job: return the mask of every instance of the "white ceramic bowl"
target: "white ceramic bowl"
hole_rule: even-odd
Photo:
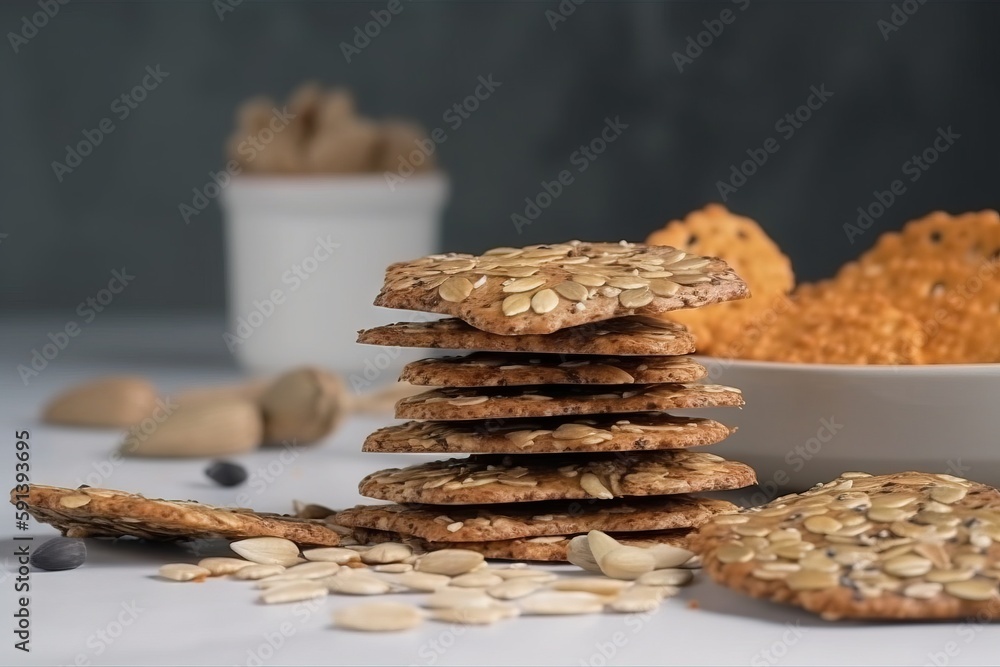
[[[832,479],[843,471],[862,471],[877,474],[911,470],[947,473],[1000,486],[1000,364],[964,365],[878,366],[811,365],[697,358],[709,368],[709,381],[741,388],[746,399],[746,407],[688,411],[691,416],[708,416],[740,429],[732,437],[710,449],[715,453],[750,464],[757,470],[760,486],[757,497],[748,491],[746,500],[759,502]]]
[[[379,309],[371,304],[381,286],[387,264],[432,253],[438,245],[439,221],[450,188],[445,176],[435,173],[410,177],[390,190],[382,175],[281,177],[243,176],[235,179],[222,193],[226,225],[230,322],[224,340],[243,366],[254,372],[274,372],[299,364],[318,364],[344,373],[359,392],[372,384],[396,378],[403,361],[415,358],[415,352],[393,349],[361,354],[355,342],[357,330],[408,318],[410,314]]]

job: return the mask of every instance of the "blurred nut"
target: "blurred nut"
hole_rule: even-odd
[[[356,120],[331,128],[323,128],[315,135],[307,148],[306,162],[310,170],[331,173],[347,173],[371,171],[376,167],[376,156],[379,140],[379,132],[377,124],[364,120]]]
[[[325,94],[317,110],[316,121],[317,128],[321,130],[327,130],[339,127],[353,120],[355,116],[355,106],[354,99],[351,93],[344,89],[335,89]]]
[[[128,427],[141,421],[153,411],[157,403],[156,388],[144,378],[132,376],[112,376],[83,383],[70,388],[53,398],[43,411],[43,420],[50,423],[81,426],[116,427]]]
[[[377,169],[388,171],[398,171],[402,165],[408,165],[417,172],[431,170],[435,167],[434,158],[421,149],[417,142],[427,139],[427,134],[423,127],[415,123],[403,121],[387,121],[381,125],[381,138]],[[415,151],[420,152],[419,165],[416,160],[411,160],[410,155]]]
[[[266,390],[259,401],[263,411],[265,431],[264,438],[266,443],[292,442],[306,444],[322,439],[334,429],[344,411],[344,388],[339,378],[320,369],[306,367],[291,371],[277,378]]]
[[[262,443],[264,428],[260,407],[254,402],[246,399],[223,398],[216,400],[181,405],[150,429],[133,429],[127,436],[120,449],[122,454],[136,456],[178,457],[183,456],[215,456],[246,452],[255,449]]]
[[[214,401],[222,399],[244,399],[258,402],[271,381],[264,379],[257,379],[240,384],[187,388],[169,397],[174,403],[181,404],[199,403],[206,401]]]
[[[280,173],[288,173],[304,171],[304,160],[303,147],[293,128],[285,127],[274,132],[273,137],[268,143],[261,138],[257,140],[261,148],[254,153],[252,159],[248,159],[245,163],[248,168],[257,172]]]

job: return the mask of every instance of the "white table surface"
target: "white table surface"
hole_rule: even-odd
[[[942,665],[996,664],[1000,656],[1000,625],[984,626],[973,623],[899,624],[828,623],[792,608],[748,599],[701,578],[654,614],[515,619],[486,627],[466,627],[430,622],[416,630],[397,634],[356,634],[330,628],[332,610],[364,600],[333,595],[317,603],[273,606],[256,605],[252,584],[219,579],[200,584],[167,583],[153,578],[157,568],[165,562],[194,561],[209,552],[182,547],[88,541],[89,559],[80,570],[31,573],[31,653],[14,650],[12,614],[17,601],[13,534],[34,535],[36,545],[56,532],[33,521],[28,533],[15,532],[13,506],[0,523],[0,608],[4,613],[2,664],[192,664],[263,665],[325,664],[490,665],[529,664],[599,666],[614,664],[748,664],[753,665],[854,664]],[[71,381],[114,371],[148,374],[164,391],[240,378],[221,342],[222,321],[200,318],[113,319],[109,316],[93,324],[26,387],[15,370],[60,322],[57,318],[0,322],[0,435],[4,440],[0,462],[0,480],[13,487],[14,431],[30,430],[33,482],[71,487],[84,482],[140,492],[150,496],[198,500],[220,504],[246,504],[263,511],[288,511],[294,498],[342,508],[361,501],[355,483],[371,470],[427,458],[360,454],[363,436],[390,419],[353,418],[324,443],[300,451],[288,465],[280,463],[278,450],[265,450],[239,459],[250,469],[278,469],[268,482],[248,484],[235,490],[216,487],[203,476],[204,460],[156,461],[130,459],[108,471],[106,460],[120,438],[119,432],[57,428],[40,423],[37,416],[44,399]],[[420,600],[422,596],[398,595],[383,599]]]

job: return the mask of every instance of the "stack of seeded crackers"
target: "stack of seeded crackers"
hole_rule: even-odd
[[[366,452],[459,454],[463,457],[374,472],[361,481],[360,494],[395,504],[361,505],[337,514],[337,523],[353,528],[360,541],[407,541],[429,550],[456,547],[475,550],[491,558],[565,561],[570,538],[597,529],[616,535],[627,545],[680,544],[687,532],[715,515],[736,510],[732,503],[687,494],[744,487],[756,481],[751,467],[691,448],[719,443],[733,430],[713,420],[672,416],[667,410],[743,405],[741,393],[734,388],[698,382],[707,370],[686,355],[694,350],[693,338],[683,326],[647,316],[750,296],[745,283],[721,260],[690,255],[673,248],[575,241],[562,244],[493,249],[481,256],[446,253],[390,266],[375,305],[451,315],[448,319],[393,324],[360,332],[358,341],[364,344],[470,350],[463,356],[424,359],[405,366],[401,379],[430,389],[396,403],[396,418],[412,420],[376,431],[363,443]]]

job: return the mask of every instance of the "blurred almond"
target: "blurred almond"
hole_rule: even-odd
[[[156,405],[157,395],[155,387],[144,378],[133,376],[110,376],[74,386],[53,398],[43,411],[43,420],[50,423],[67,425],[109,427],[126,427],[140,422],[151,413]]]
[[[379,146],[379,127],[373,122],[360,119],[346,122],[332,128],[321,127],[308,146],[306,156],[307,167],[310,171],[328,173],[350,173],[370,171],[376,169],[376,157]]]
[[[355,116],[355,104],[353,96],[350,92],[344,89],[334,89],[324,95],[316,114],[316,124],[318,129],[327,130],[341,126],[353,120]]]
[[[225,398],[217,400],[181,405],[151,429],[133,429],[122,444],[121,451],[124,455],[161,457],[214,456],[241,453],[256,449],[263,442],[263,421],[259,406],[255,402],[244,399]]]
[[[279,377],[270,384],[261,397],[260,404],[263,411],[265,428],[264,441],[268,443],[290,442],[305,444],[318,441],[333,431],[344,411],[344,400],[345,390],[339,378],[321,369],[306,367],[289,372]]]
[[[182,405],[224,399],[243,399],[258,402],[271,381],[264,379],[258,379],[239,384],[189,388],[180,391],[170,397],[173,402]]]
[[[424,171],[433,169],[435,165],[433,157],[420,148],[418,141],[428,141],[427,132],[419,124],[403,121],[385,121],[380,128],[380,146],[377,169],[388,171],[398,171],[402,165],[409,165],[416,171]],[[420,154],[417,160],[411,160],[410,155],[415,152]]]

